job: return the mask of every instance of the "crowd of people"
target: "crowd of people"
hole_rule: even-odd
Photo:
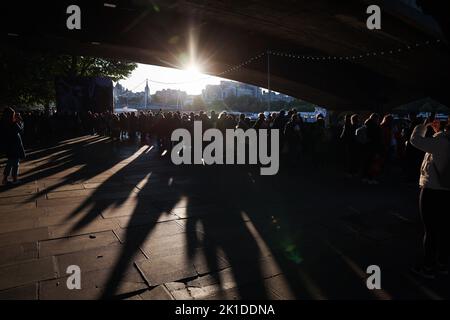
[[[415,126],[424,121],[411,113],[407,119],[395,119],[391,113],[382,118],[376,113],[370,114],[363,122],[360,114],[346,114],[340,123],[327,121],[322,114],[317,115],[315,123],[306,123],[296,110],[292,110],[266,114],[261,113],[256,120],[252,120],[243,114],[237,115],[233,113],[212,111],[208,114],[202,111],[198,112],[141,111],[115,114],[110,112],[77,114],[57,113],[51,115],[41,112],[26,112],[18,115],[25,125],[22,133],[26,146],[47,143],[56,138],[60,139],[89,134],[108,136],[115,140],[140,141],[147,144],[154,143],[159,148],[170,150],[173,144],[170,139],[172,131],[178,128],[192,130],[194,121],[201,121],[203,130],[214,128],[222,130],[239,128],[245,130],[250,128],[259,129],[280,129],[280,154],[287,164],[301,164],[301,160],[310,159],[315,166],[323,166],[332,163],[342,163],[346,177],[359,177],[364,183],[377,184],[381,175],[395,164],[402,168],[405,178],[411,182],[417,180],[420,166],[424,153],[410,144],[409,139]],[[445,122],[441,122],[437,131],[444,131]],[[435,130],[429,128],[426,136],[432,136]]]
[[[239,128],[245,130],[250,128],[261,129],[280,129],[280,154],[286,163],[294,165],[307,158],[316,166],[324,166],[331,163],[342,163],[347,177],[359,177],[364,183],[377,184],[381,175],[393,165],[397,165],[402,168],[405,178],[410,182],[418,180],[418,172],[424,153],[411,145],[409,139],[415,126],[424,120],[410,114],[408,119],[399,120],[389,113],[382,118],[376,113],[371,114],[363,122],[360,114],[348,114],[343,117],[342,123],[326,121],[324,115],[318,114],[314,123],[306,123],[295,109],[291,110],[267,114],[261,113],[256,120],[252,120],[243,114],[237,115],[233,113],[211,111],[209,115],[205,112],[187,112],[142,111],[115,114],[110,112],[77,114],[57,113],[50,115],[40,112],[25,112],[21,116],[25,125],[22,135],[27,146],[49,142],[56,138],[65,138],[88,134],[109,136],[114,140],[123,140],[134,141],[138,139],[143,143],[155,143],[157,147],[169,150],[173,144],[170,140],[171,132],[178,127],[192,130],[194,121],[201,121],[203,130],[214,128],[222,130]],[[444,131],[445,122],[442,122],[438,131]],[[428,129],[427,136],[434,135],[434,130]]]
[[[60,114],[48,115],[41,112],[28,112],[21,115],[27,127],[23,134],[28,145],[51,141],[54,137],[63,138],[86,134],[95,134],[109,136],[115,140],[125,140],[134,141],[139,138],[142,142],[148,142],[153,139],[157,141],[157,145],[167,149],[171,149],[170,137],[173,130],[177,128],[193,129],[193,121],[201,121],[203,130],[214,128],[222,130],[239,128],[245,130],[250,128],[261,129],[279,129],[283,140],[288,142],[293,150],[295,145],[303,144],[305,135],[311,134],[323,135],[322,131],[313,132],[307,128],[313,126],[305,126],[302,119],[295,110],[283,111],[267,115],[261,114],[255,122],[243,114],[237,115],[233,113],[224,112],[218,113],[211,111],[209,115],[202,111],[196,113],[172,112],[165,112],[161,110],[156,112],[149,111],[131,112],[117,114],[108,112],[101,113],[69,114]],[[315,127],[325,128],[324,116],[319,115]],[[284,150],[287,152],[287,143]]]
[[[345,116],[343,128],[340,137],[344,152],[344,162],[345,170],[348,176],[354,176],[359,174],[364,182],[371,184],[377,184],[379,178],[383,172],[387,170],[395,164],[397,164],[403,169],[404,175],[407,181],[416,181],[418,177],[420,164],[424,156],[424,152],[414,147],[409,141],[414,128],[425,120],[417,117],[415,114],[410,114],[407,120],[403,119],[395,119],[392,114],[387,114],[381,119],[378,114],[373,113],[361,124],[359,115],[355,114]],[[444,131],[447,121],[439,121],[436,127],[436,132]],[[429,128],[427,132],[427,136],[433,136],[435,130]]]

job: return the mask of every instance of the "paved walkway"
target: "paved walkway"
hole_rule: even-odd
[[[295,171],[283,170],[275,177],[261,177],[254,168],[216,167],[179,167],[171,165],[167,153],[163,156],[152,147],[126,143],[116,144],[99,136],[87,136],[64,141],[51,147],[31,151],[21,167],[23,184],[0,188],[0,299],[90,299],[109,298],[132,299],[330,299],[438,299],[450,297],[449,281],[446,277],[433,281],[420,281],[409,274],[408,269],[418,258],[421,232],[416,206],[417,189],[397,183],[388,183],[377,186],[365,186],[356,181],[350,181],[324,170],[315,176],[316,169],[308,167]],[[381,267],[381,290],[368,290],[366,286],[366,267],[373,264]],[[70,264],[81,268],[81,290],[68,290],[66,283]]]

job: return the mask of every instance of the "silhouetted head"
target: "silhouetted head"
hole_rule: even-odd
[[[13,108],[9,107],[8,107],[4,109],[2,117],[2,122],[1,120],[2,125],[10,125],[14,123],[15,121],[15,112]]]
[[[319,120],[323,121],[324,119],[324,118],[323,114],[318,114],[316,117],[316,121],[320,121]]]
[[[357,114],[353,114],[351,117],[351,124],[354,125],[358,125],[359,123],[359,116]]]
[[[320,127],[324,128],[325,127],[325,123],[324,118],[320,117],[321,118],[317,118],[316,124]]]
[[[376,113],[372,113],[369,118],[369,121],[370,119],[373,123],[378,125],[379,123],[380,116]]]
[[[381,121],[381,126],[385,126],[390,127],[393,125],[393,116],[390,114],[388,114],[384,116],[382,122]]]
[[[350,125],[351,123],[351,116],[350,114],[346,114],[344,118],[345,125]]]

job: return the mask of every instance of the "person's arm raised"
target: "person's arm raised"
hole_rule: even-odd
[[[415,127],[410,138],[410,142],[413,146],[422,151],[430,153],[434,153],[438,152],[441,148],[441,143],[438,138],[432,137],[427,137],[425,136],[430,123],[428,121],[424,124],[420,124]]]

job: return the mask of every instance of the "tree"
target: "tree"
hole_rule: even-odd
[[[14,49],[0,50],[0,76],[0,105],[41,105],[46,106],[55,101],[55,94],[54,81],[56,76],[90,76],[94,77],[99,76],[110,77],[114,82],[128,77],[138,64],[110,59],[80,56],[61,55],[50,53],[30,52]]]
[[[297,99],[295,99],[288,103],[289,108],[294,108],[299,112],[314,112],[316,105],[313,104],[303,100]]]
[[[201,110],[205,109],[206,105],[201,95],[198,95],[194,97],[192,107],[193,111],[200,110]]]
[[[208,109],[220,112],[227,109],[227,107],[224,102],[219,100],[215,100],[208,104]]]

